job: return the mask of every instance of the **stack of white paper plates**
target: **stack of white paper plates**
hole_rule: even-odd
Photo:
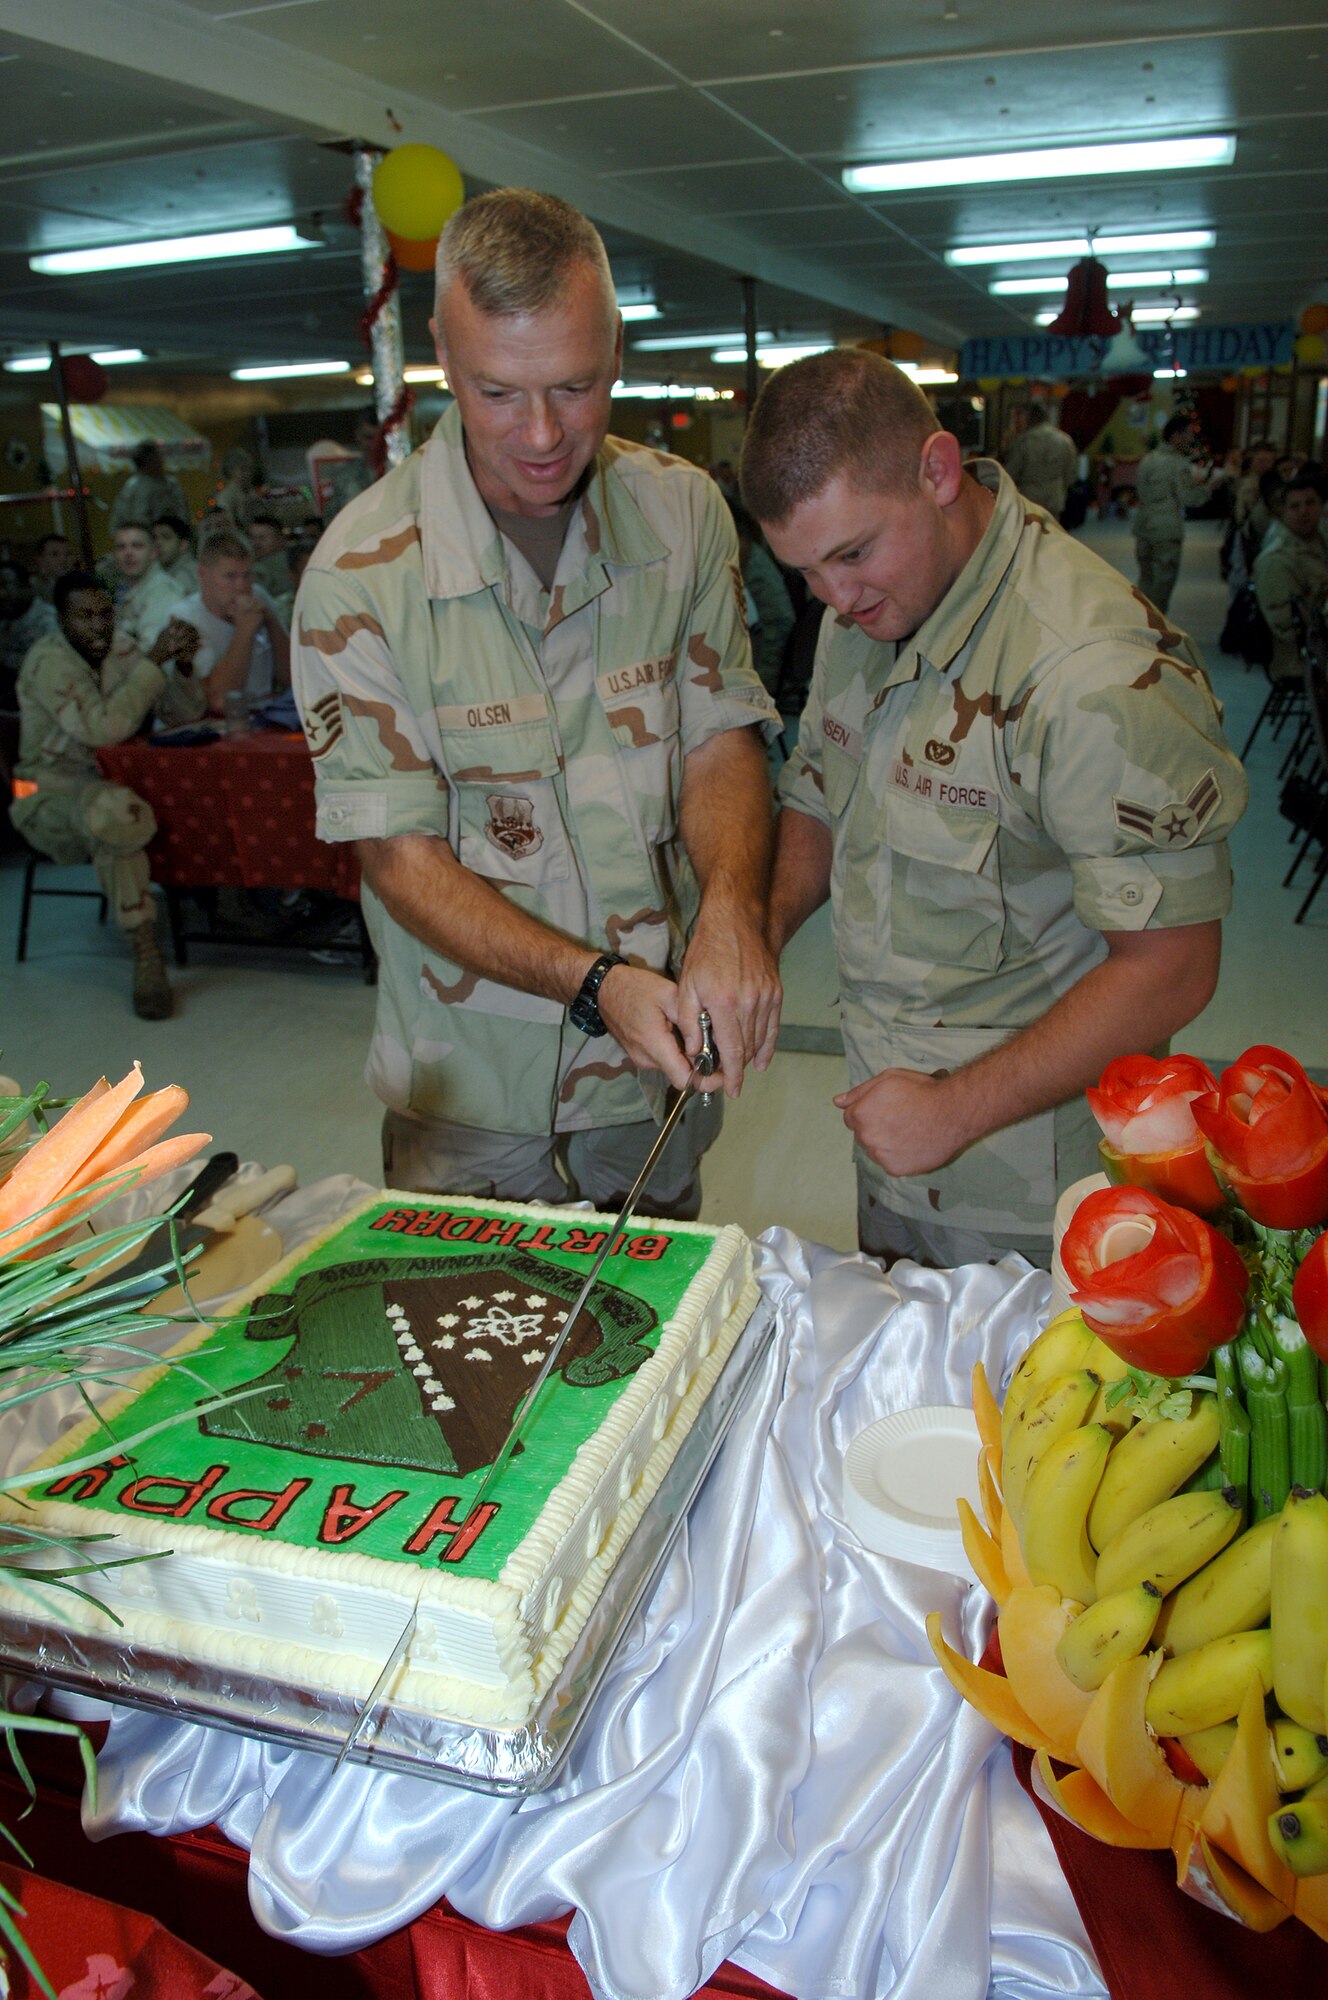
[[[980,1440],[972,1411],[957,1406],[924,1406],[901,1411],[875,1422],[854,1439],[845,1456],[844,1516],[857,1538],[871,1550],[966,1578],[972,1574],[963,1550],[955,1501],[962,1495],[981,1516],[977,1472]]]

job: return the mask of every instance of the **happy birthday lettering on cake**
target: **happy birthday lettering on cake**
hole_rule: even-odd
[[[131,1460],[117,1454],[99,1465],[62,1476],[47,1489],[45,1497],[78,1502],[92,1499],[130,1512],[183,1521],[197,1510],[223,1527],[270,1534],[314,1483],[311,1478],[295,1478],[279,1490],[226,1486],[231,1470],[225,1462],[209,1466],[193,1480],[136,1471],[115,1493],[103,1492],[117,1473],[130,1468]],[[413,1557],[429,1553],[438,1542],[438,1560],[452,1565],[461,1561],[500,1511],[500,1503],[484,1503],[459,1521],[454,1519],[455,1496],[438,1499],[401,1544],[402,1553]],[[351,1483],[336,1483],[322,1501],[322,1516],[316,1539],[321,1547],[344,1545],[409,1497],[407,1489],[393,1489],[371,1502],[357,1501]]]
[[[533,1251],[558,1251],[590,1257],[598,1255],[609,1233],[551,1223],[536,1225],[520,1218],[514,1220],[431,1207],[388,1209],[369,1223],[370,1230],[484,1245],[516,1246]],[[673,1240],[669,1234],[619,1232],[614,1238],[609,1257],[623,1254],[641,1261],[656,1261],[663,1257]]]

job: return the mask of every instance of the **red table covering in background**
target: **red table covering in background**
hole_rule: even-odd
[[[214,1828],[163,1838],[129,1832],[92,1844],[81,1829],[82,1765],[69,1738],[28,1734],[19,1740],[37,1784],[36,1804],[24,1819],[28,1795],[6,1761],[0,1761],[0,1821],[17,1833],[40,1875],[155,1917],[179,1938],[244,1979],[269,2000],[448,2000],[589,2000],[588,1983],[564,1942],[569,1919],[539,1923],[504,1933],[486,1931],[440,1903],[400,1931],[348,1956],[324,1958],[269,1936],[252,1917],[247,1891],[248,1856]],[[761,1979],[726,1962],[700,1991],[709,2000],[785,2000]]]
[[[251,1985],[179,1939],[153,1917],[8,1864],[0,1864],[0,1884],[22,1906],[14,1921],[28,1949],[61,2000],[181,2000],[262,2000]],[[36,2000],[44,1991],[16,1953],[9,1952],[9,1992],[15,2000]]]
[[[199,746],[164,746],[140,737],[97,753],[105,777],[131,789],[151,805],[159,828],[148,850],[154,881],[164,888],[222,886],[324,890],[349,901],[359,897],[359,872],[353,843],[325,843],[316,838],[313,765],[304,737],[297,732],[259,730],[221,738]]]

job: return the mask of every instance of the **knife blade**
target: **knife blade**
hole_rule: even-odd
[[[473,1514],[513,1453],[533,1413],[540,1391],[556,1366],[616,1239],[633,1212],[636,1202],[690,1098],[697,1079],[713,1074],[718,1059],[709,1015],[704,1010],[698,1016],[703,1042],[684,1089],[680,1091],[619,1211],[589,1269],[585,1279],[527,1393],[502,1446],[491,1463],[469,1508]]]
[[[215,1234],[213,1229],[191,1222],[190,1218],[206,1207],[216,1193],[239,1169],[238,1155],[233,1152],[221,1152],[212,1156],[189,1184],[171,1216],[165,1217],[127,1261],[102,1277],[113,1276],[116,1287],[123,1287],[126,1281],[143,1280],[142,1290],[150,1290],[160,1279],[148,1277],[172,1258],[172,1233],[181,1258],[194,1249],[212,1242]],[[133,1298],[132,1289],[121,1296]]]

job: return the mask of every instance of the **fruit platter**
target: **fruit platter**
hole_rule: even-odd
[[[1059,1246],[1072,1301],[1027,1348],[999,1402],[979,1365],[974,1378],[982,1515],[959,1501],[965,1548],[976,1576],[999,1606],[990,1664],[976,1665],[948,1646],[937,1613],[927,1620],[933,1650],[954,1687],[1004,1733],[1033,1752],[1035,1785],[1044,1800],[1090,1835],[1113,1846],[1172,1850],[1179,1886],[1210,1906],[1262,1932],[1292,1916],[1328,1939],[1328,1096],[1288,1053],[1257,1045],[1217,1078],[1192,1056],[1123,1057],[1087,1096],[1104,1134],[1100,1149],[1110,1185],[1084,1196]]]

